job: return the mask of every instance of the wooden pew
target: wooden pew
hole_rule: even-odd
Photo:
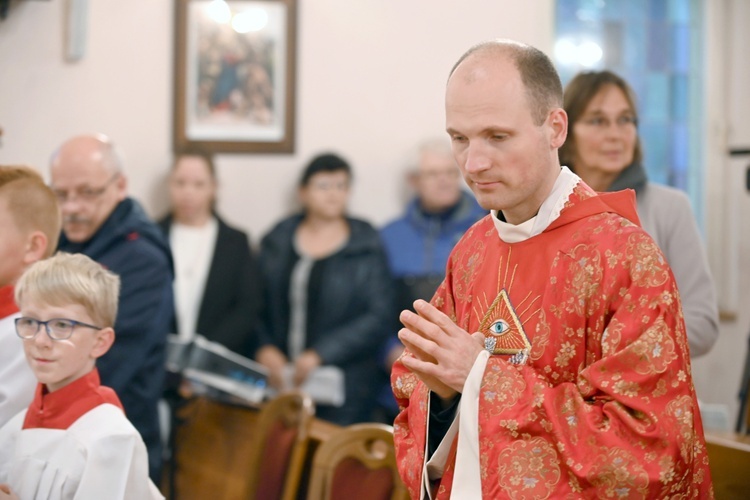
[[[180,426],[177,431],[176,447],[174,451],[175,497],[181,500],[203,499],[230,500],[241,499],[246,487],[247,470],[257,465],[249,463],[249,448],[254,438],[255,423],[258,417],[258,407],[214,401],[201,396],[188,401],[179,411]],[[750,436],[732,433],[705,432],[716,500],[750,498]],[[310,442],[304,475],[301,482],[298,498],[305,499],[313,455],[318,446],[341,427],[319,419],[315,419],[310,430]],[[167,490],[163,492],[170,498]]]
[[[178,412],[180,423],[177,432],[173,459],[175,494],[172,498],[181,500],[202,499],[230,500],[241,499],[247,487],[247,471],[258,465],[249,463],[249,449],[253,441],[259,407],[215,401],[204,397],[198,397],[188,401]],[[306,474],[301,481],[299,498],[305,498],[312,456],[320,443],[341,427],[315,418],[310,430],[310,444],[305,468]],[[163,491],[169,499],[168,491]]]
[[[745,499],[750,498],[750,436],[741,434],[707,431],[705,435],[716,500],[722,500]]]

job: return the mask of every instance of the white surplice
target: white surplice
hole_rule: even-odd
[[[0,483],[8,483],[13,491],[23,500],[85,500],[102,499],[113,500],[128,499],[147,500],[164,498],[148,477],[148,465],[147,452],[141,437],[119,408],[111,404],[102,404],[89,411],[79,418],[66,430],[39,428],[21,430],[26,412],[22,411],[7,423],[0,431]]]

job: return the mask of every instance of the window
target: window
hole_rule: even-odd
[[[703,104],[702,71],[703,9],[701,0],[557,0],[555,61],[564,85],[579,71],[608,69],[625,78],[635,91],[638,100],[639,132],[644,152],[644,165],[651,181],[674,186],[686,191],[690,197],[697,219],[703,221]]]

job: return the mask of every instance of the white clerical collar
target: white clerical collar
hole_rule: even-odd
[[[560,214],[572,192],[581,179],[566,167],[563,165],[550,193],[541,206],[536,216],[518,225],[510,224],[499,219],[497,210],[491,210],[493,222],[501,240],[507,243],[515,243],[523,241],[539,234],[545,230]]]

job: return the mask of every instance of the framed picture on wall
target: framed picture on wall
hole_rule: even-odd
[[[296,8],[296,0],[176,0],[173,145],[176,152],[194,146],[210,153],[228,152],[247,153],[292,153],[294,148]]]

